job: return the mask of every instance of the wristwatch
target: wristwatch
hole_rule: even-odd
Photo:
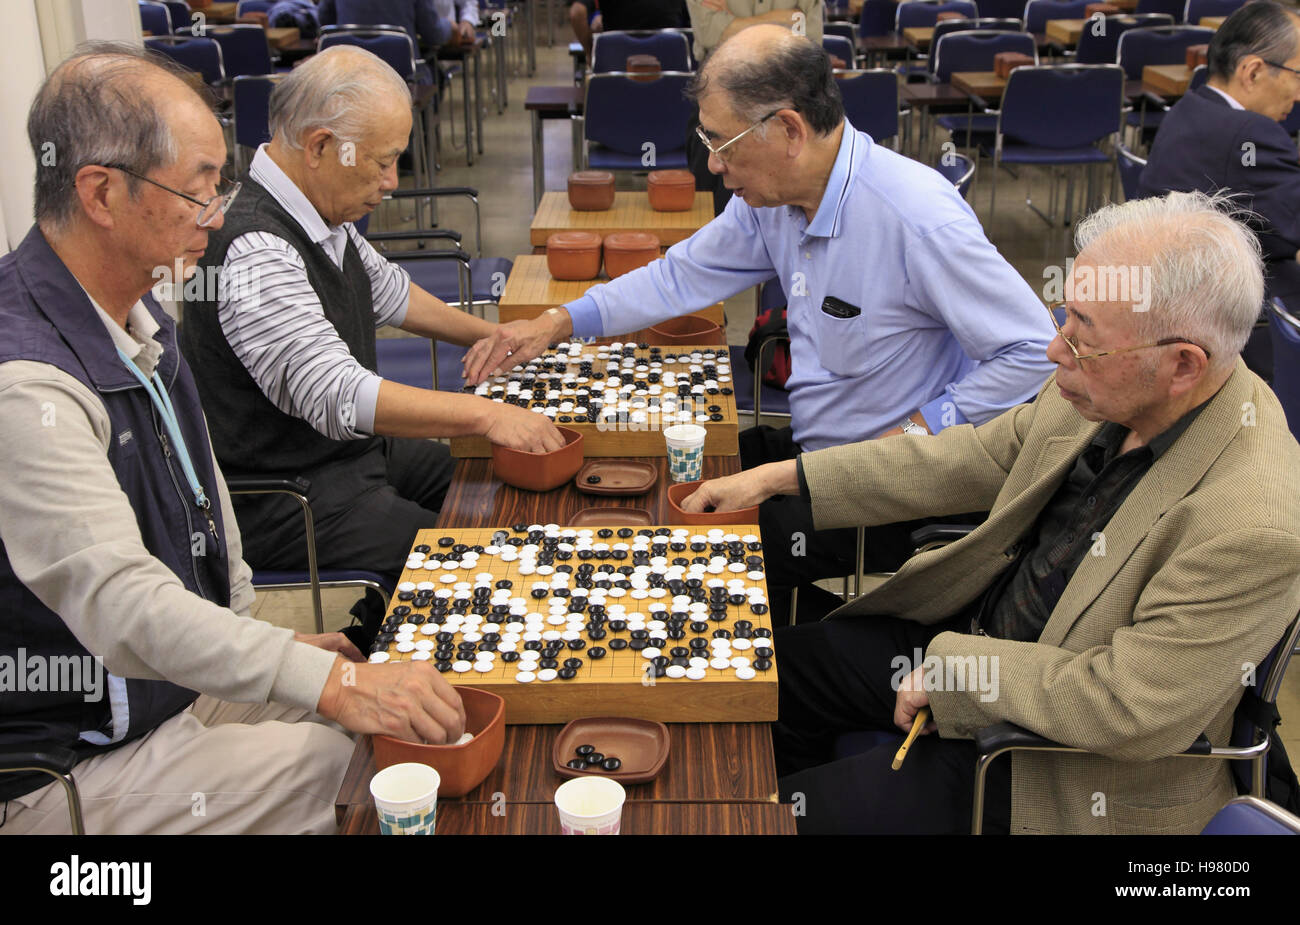
[[[912,420],[909,415],[899,424],[904,434],[911,435],[929,435],[929,432],[923,427]]]

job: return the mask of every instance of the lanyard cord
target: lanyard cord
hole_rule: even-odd
[[[178,456],[183,470],[194,496],[196,505],[200,510],[207,511],[210,507],[210,503],[197,477],[167,391],[156,371],[153,377],[153,384],[124,352],[119,347],[117,351],[122,360],[144,387],[163,421],[172,442],[176,447]]]

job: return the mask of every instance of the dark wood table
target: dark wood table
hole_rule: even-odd
[[[769,725],[763,723],[698,723],[669,725],[671,741],[668,763],[655,781],[629,787],[623,827],[626,833],[793,834],[796,828],[789,807],[775,804],[776,776]],[[561,725],[508,725],[503,759],[485,781],[463,798],[440,800],[438,832],[449,834],[559,834],[552,798],[560,779],[551,768],[551,749]],[[657,523],[668,522],[666,457],[640,457],[658,469],[659,483],[645,495],[630,498],[584,494],[569,483],[551,492],[537,493],[517,490],[494,479],[490,459],[468,458],[459,460],[439,517],[438,527],[482,527],[521,522],[566,524],[580,509],[596,507],[635,507],[648,511]],[[369,737],[359,739],[335,805],[343,834],[378,834],[377,818],[367,787],[376,770]],[[704,478],[714,478],[739,471],[739,456],[705,456]]]
[[[524,107],[531,115],[532,141],[533,195],[534,211],[541,201],[544,185],[543,138],[543,121],[553,119],[571,120],[573,124],[573,170],[579,169],[581,158],[579,146],[580,138],[578,127],[581,123],[575,118],[582,115],[585,101],[583,87],[574,85],[554,86],[539,86],[531,86],[527,91]]]

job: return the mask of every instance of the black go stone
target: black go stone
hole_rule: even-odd
[[[594,660],[603,659],[607,653],[603,647],[593,647],[587,650],[588,657]]]
[[[628,647],[629,644],[627,640],[620,638],[613,638],[608,644],[609,649],[617,651]]]

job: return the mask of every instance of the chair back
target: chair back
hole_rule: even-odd
[[[1197,66],[1193,71],[1189,81],[1188,92],[1192,92],[1205,84],[1208,79],[1208,66],[1203,64]],[[1293,113],[1295,111],[1293,106]]]
[[[774,277],[763,284],[760,289],[759,304],[759,313],[786,306],[788,301],[779,277]]]
[[[173,33],[176,34],[192,25],[192,14],[188,4],[182,0],[162,0],[163,4],[169,10]]]
[[[223,83],[226,78],[220,46],[212,38],[188,37],[150,37],[145,40],[146,47],[167,56],[183,67],[201,74],[205,83],[211,86]]]
[[[691,109],[683,93],[691,75],[683,72],[662,71],[657,78],[649,81],[630,79],[632,75],[618,72],[591,75],[587,82],[584,125],[586,139],[621,153],[641,155],[646,143],[652,143],[658,153],[681,150]]]
[[[284,75],[244,75],[233,78],[232,107],[235,141],[239,145],[255,148],[270,140],[269,119],[269,98],[275,85]]]
[[[1187,0],[1182,21],[1192,25],[1199,25],[1202,17],[1227,17],[1243,6],[1247,0]]]
[[[825,23],[823,27],[823,35],[828,36],[832,35],[841,36],[849,40],[851,44],[855,42],[856,38],[856,28],[853,23],[841,21]]]
[[[880,36],[888,35],[894,32],[898,4],[893,0],[864,0],[860,15],[858,26],[858,33],[861,37]]]
[[[908,0],[897,5],[895,30],[899,32],[906,28],[935,26],[939,13],[956,12],[968,18],[977,18],[979,13],[975,3],[970,0]]]
[[[335,45],[344,44],[354,45],[369,51],[392,66],[403,79],[409,82],[415,79],[417,56],[414,41],[408,33],[396,26],[368,26],[341,25],[323,27],[318,42],[318,52]]]
[[[981,17],[1005,19],[1014,19],[1023,24],[1026,0],[978,0],[978,5]]]
[[[206,33],[221,47],[227,79],[249,75],[265,75],[274,73],[272,58],[264,28],[253,24],[236,24],[207,27]]]
[[[968,156],[954,152],[945,152],[935,165],[935,169],[952,183],[962,197],[966,198],[975,170],[975,162]]]
[[[592,73],[625,72],[627,58],[633,55],[651,55],[658,59],[663,71],[687,72],[691,70],[690,42],[679,30],[669,30],[661,32],[609,32],[597,33],[593,36]]]
[[[1205,835],[1300,835],[1300,818],[1273,803],[1250,796],[1239,796],[1230,801],[1213,817],[1200,834]]]
[[[1058,19],[1086,19],[1086,6],[1094,0],[1029,0],[1024,9],[1024,30],[1031,33],[1044,33],[1048,21]]]
[[[1150,65],[1184,64],[1186,47],[1199,44],[1207,44],[1213,39],[1214,31],[1206,28],[1176,25],[1156,27],[1143,27],[1128,30],[1119,37],[1117,60],[1130,80],[1141,80],[1143,68]]]
[[[1124,73],[1117,65],[1059,65],[1055,66],[1021,67],[1011,72],[1003,97],[998,129],[1000,134],[1010,136],[1020,143],[1052,149],[1074,148],[1098,142],[1119,131],[1123,101]]]
[[[995,55],[1004,52],[1018,52],[1032,57],[1037,65],[1038,59],[1035,41],[1032,35],[1023,32],[970,31],[947,34],[941,37],[932,54],[935,78],[940,82],[948,82],[953,72],[974,71],[993,71]]]
[[[853,41],[838,35],[828,35],[823,35],[823,48],[830,55],[836,56],[843,60],[847,69],[854,69],[856,60]]]
[[[935,67],[935,56],[934,52],[943,36],[959,32],[986,31],[1020,32],[1020,21],[1016,19],[976,18],[977,19],[948,20],[936,22],[930,43],[931,54],[928,59],[929,72],[933,75]]]
[[[1131,200],[1139,197],[1137,193],[1142,171],[1146,165],[1146,160],[1138,156],[1123,144],[1117,144],[1116,149],[1117,163],[1125,200]]]
[[[156,36],[166,36],[173,34],[173,28],[170,11],[165,4],[151,0],[138,0],[138,7],[142,30],[149,32]]]
[[[1274,376],[1272,388],[1282,405],[1290,431],[1300,439],[1300,322],[1280,299],[1274,298],[1266,304],[1274,363]]]
[[[1095,20],[1086,21],[1076,48],[1076,64],[1117,63],[1119,37],[1125,32],[1135,28],[1173,25],[1173,18],[1167,14],[1144,14],[1140,16],[1128,14],[1120,14],[1105,17],[1100,22],[1101,28]]]
[[[1186,0],[1139,0],[1135,12],[1140,14],[1147,13],[1164,13],[1173,16],[1176,23],[1182,23],[1184,19]]]
[[[236,19],[248,13],[267,13],[277,0],[238,0],[236,7]]]
[[[1272,708],[1275,704],[1300,631],[1300,617],[1289,624],[1281,639],[1255,668],[1253,686],[1244,694],[1234,716],[1231,745],[1240,748],[1253,746],[1274,734],[1274,729],[1260,726],[1257,711],[1259,707]],[[1231,761],[1230,765],[1239,793],[1249,793],[1253,790],[1251,777],[1252,761]]]
[[[1300,105],[1294,105],[1287,117],[1280,123],[1282,127],[1294,141],[1298,132],[1300,132]],[[1201,66],[1200,70],[1204,70],[1206,66]],[[1206,82],[1203,76],[1201,83]],[[1193,81],[1196,77],[1194,72]]]
[[[839,80],[838,84],[847,120],[852,127],[869,135],[873,140],[880,142],[896,136],[899,130],[898,76],[891,69],[872,69],[855,72]]]

